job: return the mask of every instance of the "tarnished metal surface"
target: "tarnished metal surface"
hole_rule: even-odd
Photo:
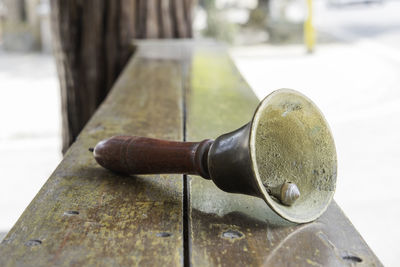
[[[97,164],[88,149],[93,146],[100,140],[113,135],[122,134],[138,135],[171,140],[182,140],[183,126],[181,65],[176,60],[165,60],[149,59],[141,55],[139,49],[139,56],[130,61],[108,98],[91,120],[79,137],[77,141],[69,150],[64,159],[28,207],[0,245],[0,266],[130,266],[135,265],[176,266],[183,263],[183,231],[182,196],[183,184],[181,175],[158,175],[129,177],[116,175],[104,169]],[[177,52],[169,50],[169,54]]]
[[[301,195],[294,205],[288,206],[273,200],[266,191],[263,195],[265,200],[271,208],[287,220],[294,222],[309,222],[319,217],[328,207],[335,191],[337,171],[336,149],[329,127],[323,115],[312,101],[297,91],[285,89],[275,91],[266,97],[258,107],[253,119],[250,140],[251,157],[255,174],[258,179],[263,182],[258,187],[265,192],[265,187],[272,188],[287,182],[294,182],[300,189]]]
[[[190,263],[195,266],[336,266],[350,265],[379,266],[382,265],[336,204],[332,203],[325,214],[313,223],[296,225],[284,221],[270,210],[262,199],[236,194],[228,194],[216,188],[213,183],[191,175],[189,187],[190,204],[189,211],[189,221]],[[243,80],[226,53],[217,48],[198,47],[194,51],[187,91],[187,111],[186,116],[187,140],[192,141],[216,137],[223,133],[231,131],[245,124],[251,119],[257,105],[258,101],[248,86]],[[269,79],[266,75],[266,86]]]
[[[336,170],[337,166],[335,145],[329,127],[322,114],[312,101],[297,91],[286,89],[281,89],[275,91],[266,97],[258,106],[250,122],[236,130],[222,135],[216,138],[210,149],[208,157],[208,166],[211,179],[222,190],[227,192],[245,194],[262,198],[270,208],[283,218],[291,222],[302,223],[313,221],[317,218],[326,210],[332,199],[336,183]],[[293,186],[290,192],[294,193],[292,201],[285,197],[286,193],[281,191],[282,184],[289,184]]]

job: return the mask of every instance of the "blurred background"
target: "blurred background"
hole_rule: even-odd
[[[400,230],[397,224],[400,217],[400,195],[397,191],[400,185],[400,65],[400,0],[199,0],[193,7],[193,38],[214,38],[227,44],[230,53],[237,66],[258,97],[262,99],[273,90],[280,88],[290,88],[298,90],[311,98],[322,110],[331,126],[336,143],[339,163],[337,188],[335,199],[375,253],[386,266],[397,266],[396,256],[399,252]],[[61,109],[60,89],[52,45],[50,6],[48,0],[0,0],[0,220],[0,239],[7,233],[61,160]]]

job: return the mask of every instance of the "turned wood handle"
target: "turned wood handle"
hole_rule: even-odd
[[[142,137],[130,136],[115,136],[99,142],[94,149],[93,153],[96,160],[103,167],[116,172],[127,174],[152,174],[179,173],[200,175],[205,178],[209,179],[209,176],[207,163],[208,151],[213,141],[208,139],[201,142],[179,142],[162,140]]]

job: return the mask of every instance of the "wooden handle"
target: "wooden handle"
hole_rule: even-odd
[[[99,142],[94,149],[94,156],[97,162],[103,167],[116,172],[127,174],[150,174],[179,173],[200,175],[205,178],[209,179],[207,161],[208,151],[213,141],[208,139],[201,142],[176,142],[142,137],[130,136],[115,136]]]

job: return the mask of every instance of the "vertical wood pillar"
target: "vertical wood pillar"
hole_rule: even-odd
[[[191,12],[194,0],[122,0],[118,1],[102,0],[71,0],[67,1],[59,0],[50,1],[52,12],[52,25],[54,36],[54,47],[61,90],[62,108],[62,124],[63,154],[75,140],[78,134],[107,94],[133,51],[131,43],[133,38],[192,38]]]

